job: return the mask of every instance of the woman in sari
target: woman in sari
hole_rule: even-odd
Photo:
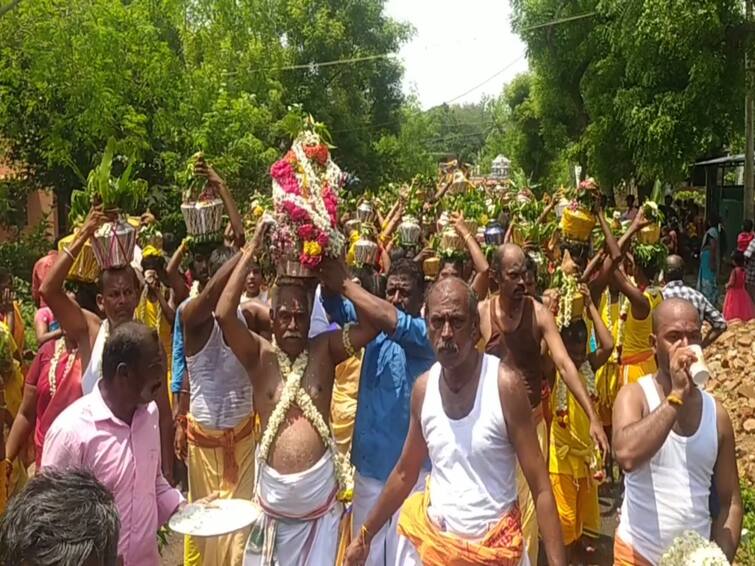
[[[700,258],[700,266],[697,287],[713,305],[717,305],[719,296],[718,283],[718,279],[720,264],[719,241],[720,236],[719,231],[719,219],[717,215],[713,215],[710,219],[707,230],[702,239]]]

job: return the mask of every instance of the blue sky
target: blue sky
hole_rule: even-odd
[[[387,0],[386,12],[395,19],[411,23],[415,29],[414,38],[401,49],[400,58],[405,67],[404,91],[416,95],[424,109],[453,100],[457,103],[476,102],[484,95],[498,95],[504,85],[517,74],[527,69],[524,44],[510,28],[511,9],[507,0]]]

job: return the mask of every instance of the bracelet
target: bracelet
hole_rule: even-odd
[[[365,525],[364,524],[360,527],[359,538],[363,544],[368,544],[367,539],[368,535],[369,537],[369,532]]]
[[[342,341],[344,349],[348,356],[352,357],[356,355],[356,353],[350,338],[350,331],[354,323],[349,323],[344,326],[342,333]]]
[[[674,406],[680,407],[683,406],[684,402],[681,398],[673,394],[669,394],[666,399],[668,403]]]
[[[469,238],[474,238],[474,235],[470,232],[468,232],[466,236],[465,235],[463,241],[466,243]]]
[[[73,261],[75,262],[76,259],[72,252],[70,250],[67,246],[63,248],[63,252]]]

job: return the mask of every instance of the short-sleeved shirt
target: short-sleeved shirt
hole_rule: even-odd
[[[430,343],[425,320],[397,310],[397,323],[393,334],[381,333],[365,347],[361,370],[356,419],[352,448],[352,461],[360,475],[385,482],[399,459],[409,429],[411,394],[414,381],[435,363],[435,355]],[[356,313],[352,303],[337,296],[323,296],[323,303],[332,321],[342,326],[347,323],[356,321]],[[429,469],[429,459],[425,466]]]
[[[168,520],[184,499],[179,491],[171,487],[162,475],[158,411],[155,403],[137,407],[129,425],[117,418],[103,400],[100,390],[101,382],[93,390],[66,409],[53,424],[47,434],[42,462],[42,469],[53,468],[62,470],[74,468],[87,468],[114,496],[121,523],[118,553],[124,560],[124,566],[158,566],[160,562],[156,535],[158,528]]]
[[[684,281],[672,281],[667,284],[663,290],[663,295],[664,299],[677,298],[685,300],[691,303],[697,309],[701,322],[706,321],[714,328],[720,330],[726,330],[727,324],[721,312],[717,310],[701,292],[684,284]]]

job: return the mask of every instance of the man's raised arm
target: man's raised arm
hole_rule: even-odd
[[[244,249],[218,301],[215,315],[226,341],[233,352],[251,376],[260,375],[260,372],[251,371],[258,365],[261,349],[261,337],[249,329],[244,321],[238,317],[238,308],[248,272],[260,247],[265,232],[270,224],[261,219],[258,225],[252,240]]]
[[[97,206],[91,210],[73,243],[59,254],[55,262],[41,286],[40,291],[46,303],[51,309],[63,331],[78,343],[87,353],[91,345],[89,322],[87,316],[82,308],[65,293],[64,282],[74,262],[86,243],[100,226],[109,219]]]

